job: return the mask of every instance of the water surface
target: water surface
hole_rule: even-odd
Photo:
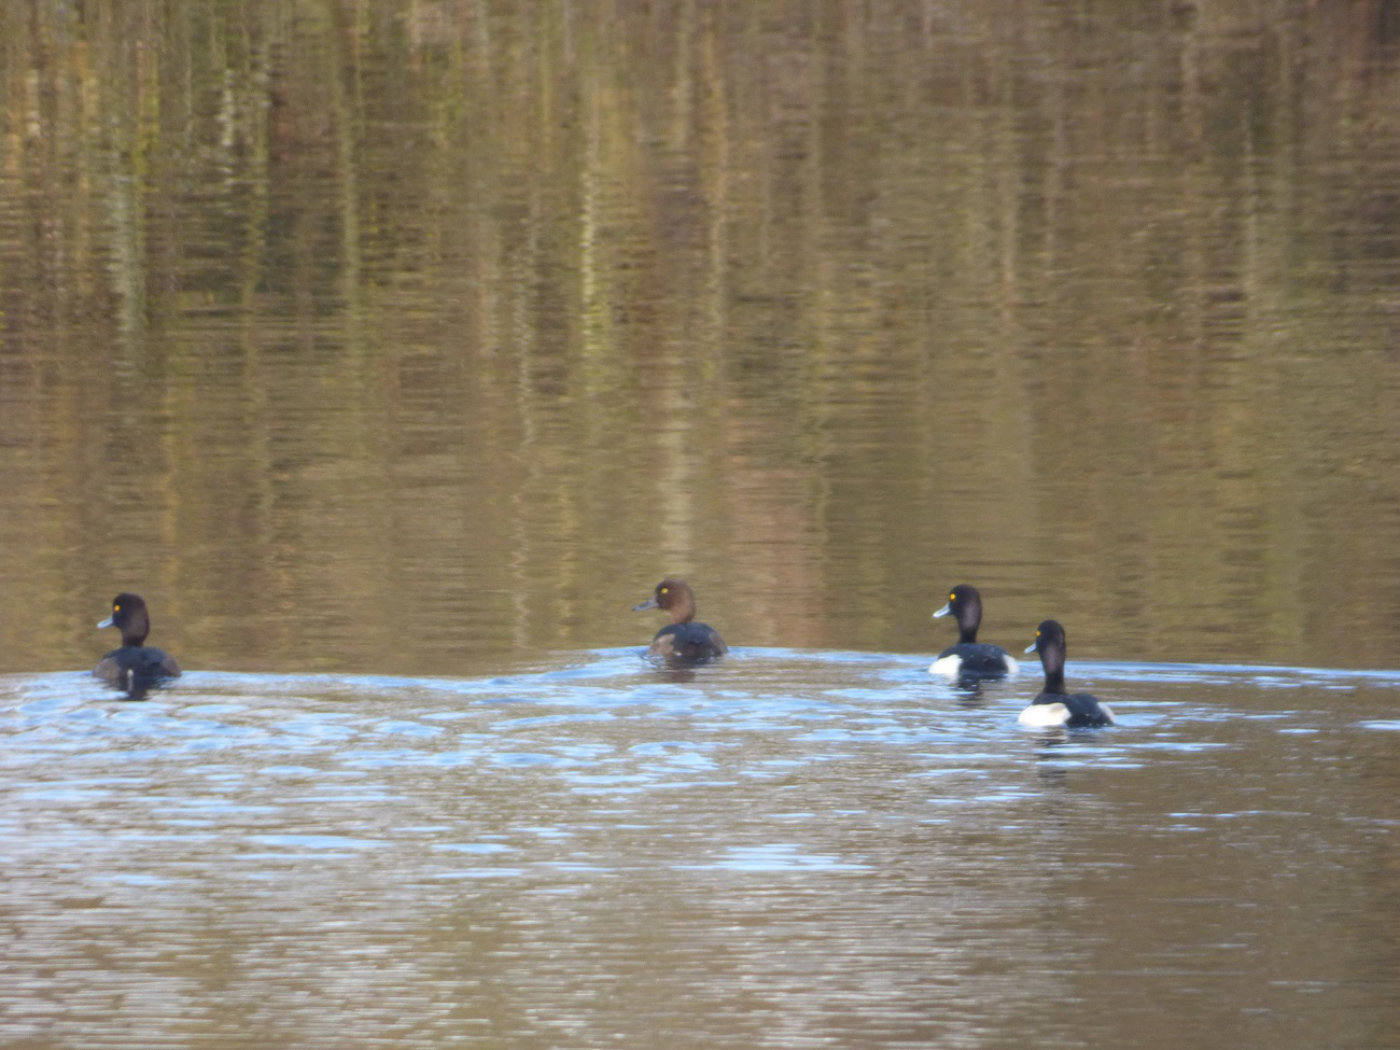
[[[969,693],[930,678],[921,659],[890,654],[741,649],[725,664],[680,677],[651,669],[635,650],[558,653],[509,674],[477,679],[193,673],[146,703],[120,702],[75,674],[0,679],[5,893],[0,1031],[15,1046],[335,1046],[353,1030],[357,1045],[670,1046],[1389,1045],[1396,1040],[1396,854],[1400,675],[1224,665],[1072,664],[1073,681],[1113,703],[1119,727],[1061,735],[1018,729],[1015,714],[1037,685],[1028,674]]]
[[[121,588],[147,596],[159,636],[192,667],[250,672],[485,675],[538,652],[633,644],[646,635],[625,611],[667,573],[686,574],[733,644],[916,653],[933,645],[926,617],[955,582],[982,586],[991,619],[1018,635],[1057,615],[1081,656],[1374,668],[1400,665],[1400,362],[1397,358],[1399,56],[1382,4],[910,4],[711,7],[679,2],[591,11],[487,4],[95,3],[5,7],[0,19],[0,354],[0,671],[81,669],[100,652],[88,628]]]
[[[1397,1046],[1397,678],[1400,661],[1400,56],[1393,5],[1376,1],[712,4],[88,0],[0,7],[0,1044],[29,1047],[411,1046]],[[982,587],[988,639],[1019,650],[1046,616],[1066,623],[1072,681],[1109,699],[1123,723],[1108,733],[1048,740],[1015,727],[1035,675],[965,695],[923,671],[952,635],[928,616],[963,581]],[[120,590],[141,592],[186,677],[142,705],[111,699],[85,673],[115,640],[92,629]],[[668,574],[686,576],[735,658],[681,681],[650,672],[636,654],[659,622],[628,611]]]

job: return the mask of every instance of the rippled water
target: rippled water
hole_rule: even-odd
[[[1235,666],[1071,662],[1071,681],[1113,703],[1119,727],[1059,736],[1017,728],[1015,714],[1039,684],[1034,673],[967,692],[930,678],[923,656],[746,648],[692,675],[655,671],[632,649],[559,653],[498,677],[461,679],[191,673],[144,704],[115,700],[83,674],[0,678],[0,842],[6,879],[0,978],[0,1037],[18,1046],[339,1046],[442,1046],[747,1046],[1395,1045],[1397,1019],[1400,674]]]
[[[442,0],[87,0],[0,6],[0,1045],[30,1048],[348,1046],[652,1047],[1400,1046],[1400,715],[1400,655],[1400,195],[1400,50],[1392,3],[1272,0],[1154,3],[881,0],[875,3],[530,5]],[[951,632],[927,618],[960,581],[983,588],[989,638],[1019,648],[1047,616],[1070,632],[1070,682],[1108,699],[1123,722],[1112,731],[1048,739],[1015,725],[1035,675],[961,694],[924,672]],[[115,640],[92,630],[121,589],[148,598],[154,634],[188,674],[143,704],[111,699],[84,673]],[[686,575],[734,656],[692,676],[659,675],[637,655],[658,622],[627,613],[666,574]]]

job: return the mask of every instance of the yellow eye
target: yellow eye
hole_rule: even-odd
[[[949,601],[953,601],[956,600],[956,595],[951,593],[949,595]]]
[[[669,593],[669,588],[662,587],[659,591],[662,595]]]
[[[122,607],[118,604],[114,604],[113,609],[114,612],[120,612]]]

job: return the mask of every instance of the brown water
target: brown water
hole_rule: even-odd
[[[352,1022],[368,1045],[1210,1045],[1396,1045],[1395,710],[1400,643],[1400,16],[1390,2],[547,5],[89,2],[0,6],[0,717],[5,879],[0,1042],[37,1046],[335,1045]],[[927,616],[962,581],[983,588],[989,638],[1018,650],[1047,615],[1069,628],[1071,681],[1095,687],[1126,715],[1119,730],[1050,747],[1014,728],[1035,676],[994,687],[974,707],[922,671],[951,630]],[[658,622],[628,611],[667,572],[687,575],[736,658],[688,682],[658,681],[634,656]],[[115,640],[91,628],[122,588],[147,596],[160,643],[191,672],[144,707],[110,700],[82,674]]]

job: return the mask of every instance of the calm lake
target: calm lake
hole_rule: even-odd
[[[1391,1],[618,4],[92,0],[0,7],[0,1045],[19,1047],[715,1047],[1400,1046],[1400,15]],[[1040,669],[969,692],[926,673],[956,631],[930,615],[958,582],[982,588],[985,638],[1020,653],[1049,616],[1067,626],[1070,683],[1113,704],[1119,726],[1063,736],[1018,728]],[[186,675],[142,703],[125,702],[86,673],[118,638],[93,627],[123,590],[140,592]],[[640,657],[661,616],[630,611],[666,574],[685,576],[733,652],[695,673],[660,672]]]

